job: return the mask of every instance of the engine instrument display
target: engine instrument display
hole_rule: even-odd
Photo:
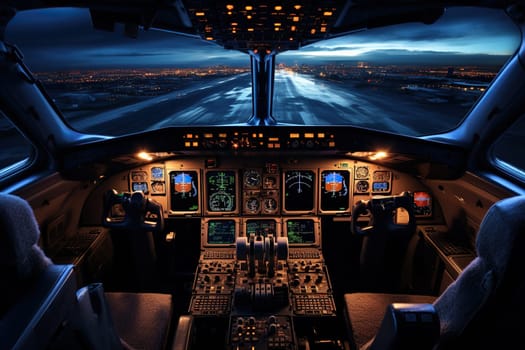
[[[164,180],[164,168],[162,167],[152,167],[151,170],[151,176],[152,180]]]
[[[146,172],[147,171],[132,171],[131,174],[131,181],[134,182],[145,182],[148,180],[148,176]]]
[[[212,220],[214,219],[208,221],[207,232],[207,243],[211,245],[215,245],[232,244],[235,242],[235,220]]]
[[[383,181],[379,182],[373,182],[372,185],[372,192],[375,193],[383,193],[388,192],[390,191],[390,187],[389,182]]]
[[[414,192],[414,215],[417,217],[428,217],[432,216],[432,198],[430,194],[426,192]]]
[[[133,192],[137,191],[141,191],[144,193],[148,193],[148,184],[145,182],[132,182],[132,190]]]
[[[206,173],[206,186],[207,208],[209,212],[232,212],[236,210],[237,195],[236,190],[236,172],[232,170],[211,170]]]
[[[170,195],[171,193],[170,210],[177,212],[195,212],[199,210],[199,192],[198,175],[197,171],[172,171],[169,173],[170,183]]]
[[[389,171],[375,171],[373,174],[373,181],[377,182],[381,182],[385,181],[389,182],[391,179],[391,172]]]
[[[289,212],[304,211],[313,211],[315,204],[315,173],[310,170],[290,170],[284,172],[284,209]]]
[[[245,234],[248,238],[252,234],[259,236],[267,237],[270,234],[276,236],[277,230],[277,224],[275,219],[246,219],[245,224]]]
[[[321,172],[321,180],[320,207],[322,211],[347,211],[349,208],[349,192],[348,185],[350,177],[350,172],[346,170],[325,170]]]
[[[311,244],[315,243],[315,225],[313,219],[287,219],[286,222],[286,232],[289,244]]]

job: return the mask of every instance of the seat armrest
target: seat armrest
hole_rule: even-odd
[[[423,350],[432,348],[439,338],[440,330],[439,318],[435,309],[432,304],[393,303],[388,306],[378,332],[370,344],[369,350],[383,350],[414,349]]]
[[[193,325],[193,316],[187,315],[181,315],[179,319],[174,339],[173,343],[172,350],[185,350],[190,348],[191,342],[192,333]]]

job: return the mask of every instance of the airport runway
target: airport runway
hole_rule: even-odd
[[[390,94],[383,91],[376,92],[371,89],[360,91],[356,89],[350,90],[341,83],[323,80],[310,76],[284,71],[277,71],[275,81],[274,108],[273,114],[279,123],[305,125],[342,125],[349,124],[409,135],[427,134],[443,130],[460,121],[463,115],[453,116],[442,111],[447,106],[421,103],[421,99],[399,98],[399,93]],[[206,81],[206,83],[198,82],[184,90],[170,93],[72,122],[75,127],[92,133],[115,135],[128,133],[139,130],[181,125],[209,125],[244,124],[252,114],[251,97],[250,74],[246,73],[237,76]]]

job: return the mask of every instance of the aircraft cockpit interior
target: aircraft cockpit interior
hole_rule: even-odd
[[[123,172],[101,185],[92,196],[96,198],[104,197],[103,213],[90,210],[85,220],[95,222],[102,215],[105,228],[133,240],[153,232],[148,244],[131,244],[133,251],[128,253],[129,262],[119,264],[129,271],[136,256],[145,257],[130,278],[148,280],[156,271],[145,267],[144,261],[157,261],[178,235],[185,235],[188,245],[183,248],[191,283],[187,279],[188,305],[186,312],[194,318],[193,326],[197,331],[194,347],[205,346],[210,339],[220,342],[226,337],[226,343],[234,349],[264,348],[289,349],[311,347],[344,348],[345,341],[341,312],[342,286],[361,286],[366,282],[374,290],[403,290],[400,282],[406,256],[416,260],[421,248],[416,248],[431,231],[437,234],[443,227],[440,205],[433,204],[433,189],[415,178],[383,165],[334,156],[307,157],[300,155],[283,158],[269,156],[261,160],[249,156],[211,156],[207,157],[180,157],[160,162],[154,162]],[[351,243],[359,253],[364,236],[370,241],[361,252],[361,260],[350,261],[337,255],[344,254],[339,248]],[[367,236],[373,229],[388,232],[385,243]],[[418,281],[429,292],[437,287],[437,280]],[[473,252],[468,250],[461,256],[466,261],[474,259]],[[163,265],[171,265],[177,253],[164,258]],[[333,286],[333,279],[337,280],[340,290]],[[143,227],[137,229],[136,222],[143,222]],[[381,260],[378,256],[388,256],[388,260]]]
[[[0,6],[0,349],[166,350],[435,350],[525,348],[521,333],[524,325],[525,207],[525,82],[525,4],[523,0],[387,1],[357,0],[272,1],[144,0],[1,0]]]

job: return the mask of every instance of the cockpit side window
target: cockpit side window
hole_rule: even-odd
[[[507,128],[504,133],[500,136],[494,144],[492,150],[492,155],[496,166],[503,171],[521,180],[525,181],[525,159],[523,156],[525,145],[523,141],[525,137],[525,115],[522,115],[511,127]]]
[[[0,146],[1,150],[0,157],[0,181],[9,175],[29,165],[33,154],[33,146],[4,114],[0,110]]]

